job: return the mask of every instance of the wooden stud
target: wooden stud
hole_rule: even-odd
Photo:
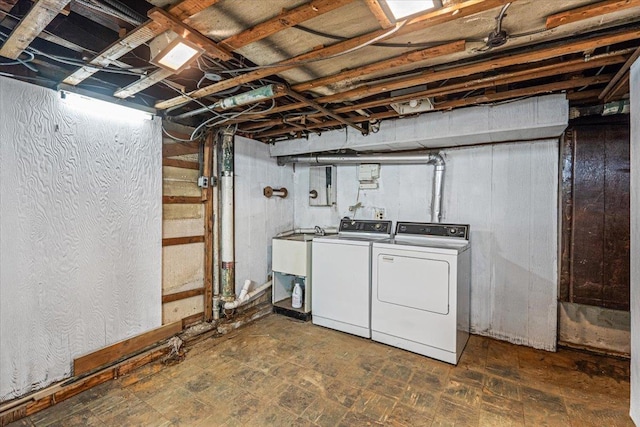
[[[74,369],[73,371],[76,376],[93,370],[107,364],[112,363],[123,357],[134,353],[144,348],[177,334],[182,331],[182,322],[178,321],[152,330],[143,334],[121,341],[89,354],[74,359],[73,365]]]
[[[365,76],[374,72],[391,69],[437,57],[451,54],[461,52],[465,50],[465,40],[460,40],[449,43],[421,50],[406,53],[393,58],[362,66],[332,75],[307,82],[294,85],[292,89],[299,92],[313,89],[335,83],[341,81]]]
[[[173,75],[174,71],[167,70],[162,68],[158,68],[146,77],[140,79],[130,84],[123,88],[121,88],[114,92],[113,96],[122,99],[130,97],[139,92],[169,77]]]
[[[185,299],[190,298],[196,296],[203,295],[205,292],[204,288],[196,288],[198,289],[193,289],[176,293],[164,295],[162,297],[162,303],[164,304]]]
[[[605,97],[604,100],[606,102],[610,102],[615,100],[619,100],[629,93],[630,87],[629,82],[630,84],[630,76],[629,71],[622,76]]]
[[[162,149],[163,153],[163,157],[170,157],[189,154],[195,154],[199,153],[200,147],[200,141],[191,141],[189,142],[182,142],[166,144],[163,144]]]
[[[390,37],[396,37],[424,29],[430,26],[440,24],[492,9],[507,3],[507,0],[468,0],[463,3],[436,10],[413,19],[408,23],[394,32],[385,29],[379,30],[343,41],[323,48],[314,50],[280,62],[271,67],[263,68],[207,86],[189,93],[190,97],[195,99],[214,94],[241,84],[248,83],[301,65],[310,60],[318,60],[342,53],[360,46],[369,42],[377,41]],[[184,96],[178,96],[171,99],[156,103],[155,108],[160,109],[166,109],[186,103],[190,100]]]
[[[214,216],[214,199],[213,195],[214,187],[210,185],[202,190],[203,194],[202,196],[205,201],[204,210],[205,214],[204,222],[205,220],[204,243],[204,317],[205,321],[210,322],[213,318],[213,238]],[[215,132],[209,132],[205,142],[203,159],[204,157],[204,176],[212,177],[213,167],[213,144],[215,136]]]
[[[162,247],[168,246],[183,245],[185,244],[202,243],[205,241],[204,236],[184,236],[186,237],[166,238],[162,239]]]
[[[596,3],[548,16],[546,22],[546,29],[550,29],[591,18],[597,17],[630,8],[636,7],[640,7],[640,0],[609,0],[605,1],[600,1]]]
[[[187,169],[195,170],[199,170],[200,166],[198,162],[187,161],[178,159],[163,158],[163,166],[173,167]]]
[[[235,50],[262,39],[303,22],[339,8],[353,2],[355,0],[314,0],[293,9],[284,11],[273,18],[268,20],[240,33],[227,38],[221,41],[220,45],[227,47],[230,50]]]
[[[393,24],[381,6],[378,0],[364,0],[369,9],[375,17],[378,22],[382,28],[390,28]]]
[[[66,7],[70,0],[38,0],[31,8],[27,14],[12,31],[9,36],[0,49],[0,55],[10,59],[16,59],[59,13]]]
[[[178,196],[163,196],[163,204],[200,204],[203,202],[201,197]]]
[[[77,85],[114,61],[132,50],[152,39],[167,29],[152,20],[146,22],[115,42],[90,61],[86,66],[81,67],[63,81],[64,83],[72,85]],[[169,13],[178,19],[183,21],[221,0],[183,0],[168,8]]]

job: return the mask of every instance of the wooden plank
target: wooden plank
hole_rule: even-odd
[[[230,50],[235,50],[254,42],[258,41],[283,30],[341,7],[354,1],[355,0],[314,0],[293,9],[284,11],[278,15],[247,30],[222,40],[220,44]]]
[[[183,245],[185,244],[202,243],[205,241],[204,236],[184,236],[186,237],[166,238],[162,239],[162,247],[168,246]]]
[[[122,38],[115,42],[90,61],[88,65],[81,67],[63,81],[64,83],[72,85],[77,85],[117,59],[139,46],[149,41],[166,30],[166,28],[159,25],[152,20],[150,20],[130,32]],[[168,9],[169,13],[182,21],[218,2],[220,0],[182,0]]]
[[[393,24],[381,6],[378,0],[365,0],[365,2],[371,12],[379,23],[382,28],[390,28]]]
[[[181,300],[204,294],[205,290],[203,287],[175,293],[171,294],[163,295],[162,298],[162,302],[163,304]]]
[[[175,72],[162,68],[158,68],[146,77],[137,80],[123,88],[117,89],[112,96],[123,99],[130,97],[143,90],[173,75]]]
[[[31,8],[27,14],[14,29],[9,36],[0,49],[0,56],[12,59],[17,59],[24,50],[67,5],[70,0],[38,0]]]
[[[227,61],[233,58],[232,54],[225,48],[220,46],[212,40],[197,31],[162,9],[158,8],[153,8],[148,13],[148,17],[164,27],[168,28],[180,36],[198,45],[204,49],[206,53],[214,58],[218,58],[224,61]]]
[[[205,214],[204,251],[204,320],[210,322],[213,318],[213,250],[214,205],[213,188],[214,187],[210,186],[203,189],[203,197],[205,200],[204,210]],[[213,168],[213,160],[214,140],[216,133],[210,131],[205,142],[203,159],[204,157],[204,176],[212,176]]]
[[[279,62],[270,67],[257,70],[207,86],[189,93],[187,97],[181,95],[165,101],[158,102],[155,107],[159,109],[166,109],[189,102],[190,98],[199,98],[211,95],[238,85],[251,82],[301,65],[310,60],[317,60],[339,54],[369,43],[392,37],[396,37],[425,29],[431,26],[440,24],[492,9],[507,3],[507,0],[467,0],[465,2],[436,10],[413,19],[407,24],[394,31],[383,29],[359,36]]]
[[[196,141],[192,141],[188,142],[180,142],[167,144],[163,144],[162,150],[163,152],[163,157],[170,157],[188,154],[195,154],[199,153],[200,149],[200,142]]]
[[[607,1],[601,1],[596,3],[548,16],[546,22],[546,28],[550,29],[591,18],[597,17],[630,8],[636,7],[640,7],[640,0],[609,0]]]
[[[163,196],[163,204],[200,204],[203,202],[201,197],[178,196]]]
[[[294,85],[292,89],[299,92],[317,88],[345,80],[364,76],[378,71],[389,70],[399,67],[437,57],[465,51],[465,40],[460,40],[442,45],[416,51],[406,53],[393,58],[362,66],[332,75],[307,82]]]
[[[606,95],[604,101],[608,102],[621,99],[630,92],[629,80],[630,78],[630,74],[628,71],[615,85],[611,90],[610,93]]]
[[[182,324],[183,330],[197,323],[204,321],[204,312],[200,312],[186,317],[182,319]]]
[[[163,166],[173,167],[187,169],[195,170],[199,170],[200,166],[198,162],[187,161],[178,159],[163,158]]]
[[[175,322],[152,330],[143,334],[127,339],[86,355],[76,358],[73,363],[74,369],[74,375],[79,375],[90,371],[104,365],[115,362],[119,359],[172,336],[182,331],[182,322]]]

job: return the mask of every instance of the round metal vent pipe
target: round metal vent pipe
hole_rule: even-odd
[[[437,153],[419,152],[415,153],[364,154],[323,155],[301,156],[288,156],[278,157],[278,163],[281,165],[293,163],[316,165],[337,165],[378,164],[394,164],[398,165],[407,164],[430,164],[435,166],[433,185],[431,219],[432,222],[437,223],[441,221],[442,217],[442,202],[444,183],[445,162],[443,156]]]

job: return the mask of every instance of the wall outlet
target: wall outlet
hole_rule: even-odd
[[[375,208],[374,212],[374,216],[376,220],[383,220],[385,217],[385,209],[383,208]]]

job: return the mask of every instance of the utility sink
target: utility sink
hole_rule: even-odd
[[[294,234],[287,236],[279,238],[281,239],[293,241],[300,241],[304,242],[313,240],[315,236],[315,234]]]

